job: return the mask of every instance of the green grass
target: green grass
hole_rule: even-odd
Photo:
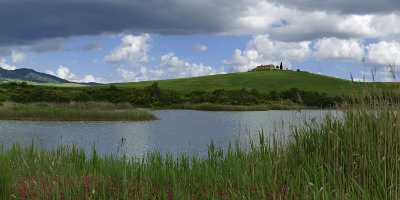
[[[33,147],[24,149],[17,145],[9,149],[0,150],[0,195],[5,199],[400,199],[400,119],[397,106],[382,106],[376,107],[366,107],[347,109],[344,119],[327,118],[322,124],[309,124],[304,128],[294,130],[292,138],[285,144],[274,139],[268,140],[261,133],[258,141],[250,144],[250,148],[246,151],[238,145],[223,151],[210,144],[208,157],[202,158],[182,154],[177,157],[156,153],[150,153],[141,159],[111,156],[98,156],[94,150],[90,157],[74,147],[62,147],[54,151],[40,151]]]
[[[347,80],[320,75],[304,72],[286,71],[272,70],[270,71],[236,73],[199,77],[157,81],[162,89],[168,89],[181,92],[200,91],[213,91],[217,89],[235,90],[244,88],[251,89],[257,89],[258,91],[267,93],[273,91],[280,91],[287,90],[291,88],[296,88],[307,91],[325,92],[332,95],[351,94],[355,92],[359,92],[367,88],[375,87],[383,89],[390,89],[395,87],[395,84],[391,83],[353,83]],[[126,83],[117,84],[117,86],[142,88],[151,85],[154,81],[144,81],[146,82]]]
[[[68,104],[52,104],[46,103],[24,104],[17,104],[7,102],[0,106],[0,120],[14,120],[37,121],[144,121],[157,119],[156,117],[147,110],[134,108],[129,105],[114,105],[110,103],[90,103]]]
[[[270,102],[270,104],[258,105],[233,105],[213,104],[209,103],[195,104],[178,104],[166,107],[162,107],[158,109],[184,109],[193,110],[214,111],[258,111],[279,110],[290,110],[306,108],[306,107],[291,102],[286,101],[282,101],[280,102]],[[312,109],[309,107],[307,107],[308,109]]]

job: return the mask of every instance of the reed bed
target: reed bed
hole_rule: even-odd
[[[144,121],[157,119],[156,117],[148,111],[144,109],[138,109],[134,108],[129,105],[122,104],[100,103],[81,103],[59,104],[42,103],[28,104],[19,104],[7,102],[0,106],[0,120],[17,120],[40,121]]]
[[[0,196],[4,199],[170,199],[400,199],[400,119],[398,107],[392,105],[376,106],[346,109],[344,118],[327,117],[321,124],[311,123],[300,129],[294,129],[291,139],[285,142],[265,138],[261,131],[258,139],[250,143],[248,148],[243,148],[237,144],[223,150],[210,143],[208,156],[204,158],[182,154],[179,156],[163,155],[154,151],[141,158],[130,158],[123,156],[99,156],[94,149],[90,156],[75,147],[61,147],[54,151],[42,151],[35,148],[23,148],[17,145],[0,151]]]

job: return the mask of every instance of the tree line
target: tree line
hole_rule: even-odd
[[[129,88],[119,87],[115,85],[90,87],[72,88],[64,88],[35,86],[24,83],[9,83],[0,85],[0,101],[11,101],[19,103],[48,102],[60,103],[96,101],[118,103],[129,103],[136,106],[153,107],[187,103],[195,104],[206,103],[233,105],[257,105],[266,104],[272,101],[287,100],[304,106],[321,107],[332,107],[343,102],[344,98],[339,96],[330,96],[324,93],[305,91],[295,88],[283,91],[273,91],[269,93],[263,93],[253,89],[228,90],[220,89],[212,91],[194,91],[187,93],[181,93],[171,90],[161,89],[156,82],[149,86],[144,88]]]

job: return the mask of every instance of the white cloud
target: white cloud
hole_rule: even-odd
[[[94,76],[89,74],[90,75],[85,75],[83,78],[82,80],[81,78],[81,82],[89,83],[90,82],[97,82],[95,77]]]
[[[286,41],[304,41],[315,40],[327,37],[334,37],[346,39],[354,38],[377,37],[385,37],[400,34],[400,16],[398,12],[386,13],[371,13],[367,14],[349,13],[344,14],[339,12],[329,12],[325,10],[314,10],[298,9],[277,3],[272,3],[268,1],[259,1],[255,0],[248,4],[233,18],[232,23],[228,23],[224,34],[266,34],[270,35],[272,39]]]
[[[84,83],[91,82],[104,82],[100,79],[95,78],[92,74],[85,75],[82,77],[80,77],[76,75],[67,67],[60,65],[56,71],[54,72],[49,70],[46,73],[53,75],[66,80],[74,82],[86,82]]]
[[[25,54],[22,52],[16,51],[12,51],[11,55],[12,63],[15,64],[23,61],[24,59],[25,61]]]
[[[138,66],[127,68],[128,67],[123,68],[121,67],[116,70],[120,75],[124,81],[139,81],[152,80],[167,79],[187,77],[191,77],[209,75],[220,73],[224,73],[222,71],[218,71],[209,66],[199,63],[193,63],[183,60],[178,57],[173,53],[167,53],[169,54],[162,55],[160,59],[160,64],[154,67],[144,66]]]
[[[364,48],[362,44],[358,41],[353,39],[348,40],[333,38],[324,38],[317,41],[314,46],[315,51],[314,54],[315,57],[321,59],[351,59],[362,60],[364,56]]]
[[[200,52],[204,52],[208,50],[208,46],[203,44],[198,44],[194,45],[194,50]]]
[[[149,57],[149,51],[151,36],[148,34],[144,34],[139,36],[128,35],[123,37],[122,41],[120,46],[113,50],[112,54],[105,56],[105,61],[116,64],[118,73],[124,81],[138,81],[175,78],[199,76],[219,73],[213,67],[199,63],[192,63],[178,57],[173,53],[169,53],[161,56],[159,65],[151,66],[148,65]],[[205,45],[199,44],[196,48],[200,51],[205,51],[209,48]]]
[[[174,78],[189,77],[200,76],[216,74],[218,72],[215,70],[210,66],[205,65],[201,63],[197,64],[198,63],[191,63],[186,61],[179,58],[173,53],[169,53],[162,56],[161,55],[161,60],[159,69],[163,71],[164,73],[164,77],[167,78]]]
[[[254,37],[247,45],[245,50],[236,49],[231,59],[223,62],[232,66],[234,71],[247,71],[253,68],[258,65],[265,64],[277,64],[283,61],[288,62],[296,60],[302,60],[310,56],[311,52],[310,46],[311,42],[307,41],[299,42],[286,42],[274,41],[270,39],[268,35],[260,35]]]
[[[140,81],[153,80],[160,80],[164,72],[156,69],[151,69],[147,67],[143,66],[140,67],[135,69],[130,69],[118,68],[117,71],[121,76],[124,81],[131,81],[136,82]]]
[[[400,43],[395,41],[391,42],[382,41],[377,43],[371,44],[367,47],[368,51],[367,59],[370,63],[383,65],[396,64],[396,65],[400,64]]]
[[[63,79],[69,80],[73,81],[76,80],[76,75],[70,71],[70,69],[61,65],[60,65],[58,69],[56,71],[55,75]]]
[[[0,58],[0,68],[2,68],[8,70],[15,70],[17,67],[13,65],[7,64],[7,63],[6,59],[2,58]]]
[[[400,33],[400,15],[397,14],[399,13],[390,13],[392,14],[379,15],[375,15],[372,19],[370,25],[375,32],[376,32],[376,36],[381,37],[383,37],[398,34]]]
[[[110,54],[105,57],[105,61],[111,63],[147,63],[149,60],[148,52],[150,47],[149,45],[150,35],[148,34],[143,34],[138,36],[132,35],[126,35],[122,38],[120,46],[114,49]]]

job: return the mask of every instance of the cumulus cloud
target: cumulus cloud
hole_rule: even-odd
[[[299,42],[283,42],[271,40],[268,35],[260,35],[254,37],[247,45],[245,50],[236,49],[231,59],[224,61],[225,64],[233,66],[233,71],[247,71],[253,68],[258,65],[265,64],[277,64],[283,61],[290,61],[301,60],[305,59],[310,56],[311,52],[310,46],[311,42],[307,41]]]
[[[81,81],[80,82],[90,83],[91,82],[100,82],[98,81],[97,80],[94,76],[89,74],[90,75],[85,75]]]
[[[117,72],[121,77],[123,81],[141,81],[155,79],[159,79],[163,73],[146,65],[149,61],[149,54],[151,37],[148,33],[140,35],[124,35],[121,40],[121,44],[116,48],[108,55],[104,58],[106,62],[113,64],[117,66]]]
[[[400,64],[400,43],[398,42],[393,41],[393,42],[382,41],[380,42],[372,44],[371,44],[366,48],[368,49],[367,60],[371,63],[383,65],[395,64],[396,65]]]
[[[221,70],[217,70],[210,66],[199,63],[192,63],[182,59],[178,57],[173,53],[167,53],[169,54],[162,55],[160,59],[160,64],[153,66],[147,66],[143,65],[131,67],[121,67],[117,68],[117,71],[120,75],[124,81],[138,81],[153,80],[168,79],[188,77],[194,77],[198,76],[211,75],[219,73],[225,73]]]
[[[117,69],[117,71],[120,75],[122,77],[123,81],[131,81],[136,82],[140,81],[153,80],[157,80],[162,79],[164,72],[158,69],[154,69],[149,67],[143,66],[139,66],[141,67],[129,68],[130,69],[123,68],[121,67]]]
[[[3,58],[0,58],[0,68],[2,68],[8,70],[15,70],[17,67],[15,65],[7,64],[7,60]]]
[[[148,52],[150,47],[149,45],[150,35],[148,34],[143,34],[138,36],[132,35],[125,35],[122,39],[120,46],[114,49],[110,54],[105,57],[105,61],[111,63],[147,63],[149,60]]]
[[[358,41],[353,39],[348,40],[333,38],[324,38],[317,41],[314,46],[315,51],[314,54],[315,57],[321,59],[351,59],[362,60],[364,56],[364,48],[361,42]]]
[[[72,80],[76,80],[76,75],[71,72],[70,69],[61,65],[60,65],[58,69],[57,68],[56,72],[48,71],[48,73],[59,77],[60,78],[72,81]]]
[[[362,14],[329,12],[324,10],[308,10],[296,9],[269,3],[262,0],[257,7],[249,8],[249,12],[238,19],[245,19],[242,24],[238,26],[239,31],[250,32],[259,34],[268,33],[274,39],[286,41],[291,41],[314,40],[326,37],[333,37],[347,39],[354,38],[377,37],[386,37],[395,35],[400,33],[400,14],[397,12]]]
[[[163,71],[163,76],[166,78],[172,78],[191,77],[209,75],[215,74],[218,72],[212,67],[207,65],[201,64],[191,63],[187,61],[183,60],[179,58],[173,53],[169,53],[162,56],[161,55],[161,60],[159,69]]]
[[[91,74],[85,75],[82,77],[76,75],[67,67],[60,65],[55,72],[48,70],[47,73],[58,77],[72,82],[102,82],[101,79],[97,79],[92,75]]]
[[[121,41],[121,44],[105,57],[106,61],[117,66],[117,72],[124,81],[139,81],[161,79],[165,79],[185,77],[189,77],[207,75],[218,73],[213,67],[199,63],[193,63],[180,58],[173,53],[168,53],[161,56],[159,64],[149,65],[149,55],[151,36],[150,34],[144,34],[140,35],[124,35]]]

